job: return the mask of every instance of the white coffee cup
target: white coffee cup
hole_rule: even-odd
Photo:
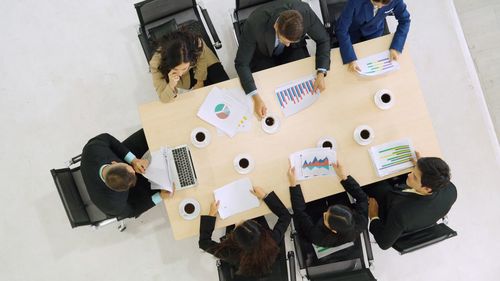
[[[329,148],[335,150],[337,149],[337,144],[335,139],[331,137],[327,136],[323,136],[325,137],[322,137],[318,140],[317,145],[318,148]]]
[[[235,157],[233,161],[233,165],[236,171],[241,174],[246,174],[250,173],[253,169],[255,165],[254,161],[250,154],[244,153],[243,154],[239,154]]]
[[[268,114],[270,115],[265,116],[261,121],[261,124],[263,131],[269,134],[273,134],[276,133],[279,129],[280,125],[280,121],[276,115]]]
[[[198,128],[193,129],[191,133],[191,141],[194,146],[198,148],[202,148],[207,146],[210,142],[211,141],[211,137],[210,132],[206,129],[202,127],[198,127]]]
[[[199,216],[201,210],[199,202],[196,199],[192,198],[187,198],[183,200],[182,200],[179,205],[179,212],[182,218],[186,219],[187,220],[192,220]]]
[[[354,139],[358,144],[363,145],[367,145],[371,143],[373,141],[374,137],[374,132],[372,128],[366,125],[361,125],[356,128],[353,135]]]
[[[381,89],[374,94],[374,101],[377,107],[383,110],[391,109],[390,108],[394,106],[395,101],[393,93],[390,90],[386,89]]]

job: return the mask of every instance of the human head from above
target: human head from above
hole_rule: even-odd
[[[323,213],[323,224],[334,233],[340,235],[349,235],[354,233],[355,223],[352,211],[349,207],[340,204],[336,204],[329,207],[326,212]]]
[[[446,162],[439,158],[435,157],[423,157],[419,158],[412,172],[409,173],[407,179],[406,184],[411,188],[423,195],[428,195],[438,191],[447,185],[450,181],[451,176],[449,167]]]
[[[374,6],[378,7],[376,8],[381,8],[389,4],[392,0],[370,0]]]
[[[103,177],[106,185],[111,189],[115,191],[122,192],[128,190],[136,185],[137,178],[133,167],[125,163],[120,163],[113,161],[110,165],[106,166],[103,171]]]
[[[240,260],[237,274],[245,276],[259,277],[270,273],[274,262],[279,252],[279,247],[272,237],[270,231],[264,228],[257,222],[253,220],[246,220],[236,225],[235,229],[227,236],[229,237],[219,244],[218,251],[223,251],[229,249],[239,252]]]
[[[304,30],[303,23],[303,17],[298,11],[294,10],[288,10],[281,13],[280,14],[275,24],[274,23],[274,28],[278,37],[279,41],[283,44],[288,47],[292,43],[299,42],[303,34]]]
[[[168,35],[161,38],[158,43],[158,50],[161,55],[160,63],[158,68],[168,82],[168,73],[173,70],[178,76],[181,76],[188,72],[190,67],[196,65],[198,58],[202,51],[203,45],[201,36],[192,32],[185,30],[180,30],[169,33]]]

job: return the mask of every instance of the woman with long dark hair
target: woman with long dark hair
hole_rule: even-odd
[[[368,220],[368,197],[361,188],[355,179],[346,173],[342,165],[338,162],[332,165],[344,189],[357,201],[353,204],[330,204],[330,201],[335,201],[336,197],[334,196],[308,203],[307,210],[300,184],[297,184],[295,178],[295,172],[293,168],[289,169],[290,192],[292,207],[294,215],[294,224],[300,236],[309,242],[319,246],[328,247],[332,247],[353,241],[358,237],[360,232],[367,228]]]
[[[205,43],[200,35],[190,31],[184,30],[172,32],[159,40],[157,49],[150,61],[150,68],[155,89],[159,97],[162,102],[171,102],[184,90],[196,89],[205,86],[227,80],[229,79],[221,64],[213,52]]]
[[[226,238],[219,243],[212,240],[211,238],[215,225],[218,208],[218,202],[213,202],[208,215],[201,216],[199,247],[209,253],[231,264],[237,268],[236,274],[244,276],[255,277],[261,277],[269,274],[278,255],[281,244],[286,230],[291,220],[291,216],[286,208],[274,192],[267,194],[261,187],[253,187],[252,193],[259,199],[264,201],[274,214],[278,216],[278,220],[271,231],[264,217],[244,221],[236,225],[234,229],[226,235]]]

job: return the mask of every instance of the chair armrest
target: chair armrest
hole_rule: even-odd
[[[320,7],[324,25],[327,29],[331,27],[330,16],[329,14],[326,0],[319,0]]]
[[[67,167],[69,168],[73,165],[81,161],[81,154],[78,155],[70,159],[67,163]]]
[[[206,23],[213,40],[213,45],[216,49],[220,49],[222,46],[221,42],[215,29],[208,13],[206,9],[199,4],[198,4],[203,17]]]
[[[288,269],[290,276],[290,281],[296,281],[296,273],[295,260],[295,256],[293,251],[289,251],[287,255],[288,259],[289,271]]]
[[[369,236],[368,230],[365,229],[362,233],[363,238],[366,250],[367,258],[369,263],[370,263],[374,260],[373,256],[373,252],[371,246],[371,244]]]

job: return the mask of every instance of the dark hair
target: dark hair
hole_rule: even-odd
[[[281,13],[280,14],[277,20],[277,29],[280,35],[284,36],[287,39],[291,41],[298,41],[302,37],[304,32],[303,21],[303,17],[298,11],[294,10],[288,10]]]
[[[272,237],[270,232],[268,229],[264,228],[257,222],[253,220],[247,220],[233,230],[228,236],[228,238],[221,242],[217,247],[215,251],[216,256],[222,251],[226,252],[227,251],[236,253],[240,258],[237,274],[245,276],[256,277],[261,277],[271,272],[274,263],[279,252],[279,247]]]
[[[382,3],[384,5],[390,4],[389,3],[393,0],[373,0],[373,2]]]
[[[137,179],[135,173],[131,173],[128,171],[126,166],[122,165],[115,165],[111,164],[104,179],[107,186],[114,190],[119,192],[126,191],[133,186],[135,186]]]
[[[327,211],[328,213],[328,217],[327,222],[329,227],[336,231],[338,235],[346,236],[353,235],[355,227],[355,222],[353,214],[350,208],[346,206],[338,204],[336,204],[329,207]]]
[[[161,55],[160,63],[158,68],[167,81],[168,83],[168,73],[174,68],[182,63],[190,63],[191,66],[196,65],[198,58],[202,51],[203,47],[200,43],[204,39],[198,34],[184,30],[177,31],[174,31],[159,40],[157,50]]]
[[[439,158],[435,157],[421,157],[417,162],[417,166],[421,173],[421,184],[422,186],[430,188],[435,192],[446,186],[450,181],[451,176],[449,167],[446,162]]]

